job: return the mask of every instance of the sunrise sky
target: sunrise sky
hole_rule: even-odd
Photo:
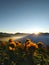
[[[49,0],[0,0],[0,32],[4,32],[13,33],[18,32],[31,33],[45,32],[49,32]]]

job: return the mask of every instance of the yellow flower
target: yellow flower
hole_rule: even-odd
[[[32,46],[36,48],[38,48],[37,44],[36,44],[32,42],[30,42],[27,46],[27,47],[31,47]]]
[[[2,41],[2,45],[5,46],[6,44],[6,42],[4,41]]]
[[[12,51],[14,51],[16,49],[9,46],[9,50]]]
[[[9,42],[13,42],[14,40],[15,39],[11,38],[10,37]]]
[[[16,47],[16,43],[14,42],[10,42],[9,45],[9,50],[14,51]]]
[[[38,42],[38,47],[40,47],[38,48],[43,47],[43,43],[42,42]]]

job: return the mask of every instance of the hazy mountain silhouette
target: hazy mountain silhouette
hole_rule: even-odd
[[[0,32],[0,37],[7,37],[16,36],[27,35],[29,33],[16,33],[14,34],[10,33],[6,33]]]

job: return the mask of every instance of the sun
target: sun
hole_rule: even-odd
[[[35,35],[38,35],[40,33],[38,32],[34,32]]]
[[[41,32],[41,29],[37,28],[34,28],[33,33],[37,35]]]
[[[34,32],[34,34],[38,35],[40,33],[38,32]]]

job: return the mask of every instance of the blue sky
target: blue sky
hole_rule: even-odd
[[[29,33],[33,33],[36,32],[34,33],[43,32],[49,32],[49,0],[0,0],[0,32],[6,32],[11,33],[20,32]]]

